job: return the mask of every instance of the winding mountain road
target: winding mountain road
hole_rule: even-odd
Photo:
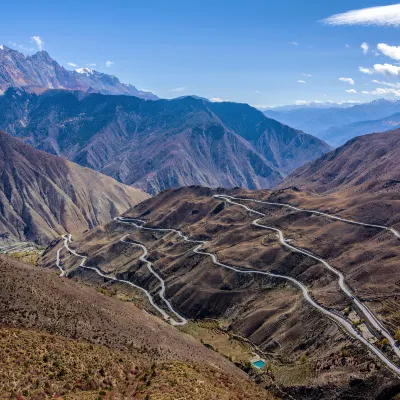
[[[305,250],[301,249],[289,244],[285,239],[282,231],[276,228],[263,225],[253,220],[253,225],[277,232],[281,244],[292,251],[303,254],[321,263],[338,277],[338,283],[341,289],[355,304],[362,312],[371,325],[377,330],[381,332],[384,337],[389,341],[396,355],[400,358],[400,350],[395,340],[388,331],[367,306],[364,305],[351,291],[345,283],[345,279],[343,274],[323,259]],[[256,201],[254,202],[272,205],[278,205],[290,208],[299,211],[304,211],[317,214],[322,216],[357,225],[384,229],[393,233],[396,237],[400,238],[400,236],[398,232],[392,228],[362,223],[334,216],[313,210],[306,210],[285,204]],[[216,195],[213,197],[223,199],[232,204],[240,206],[248,211],[265,217],[266,215],[234,200],[244,201],[242,198],[236,198],[232,196]],[[254,201],[252,198],[247,201]]]
[[[351,224],[356,225],[375,228],[385,230],[391,232],[395,237],[400,239],[400,233],[393,228],[385,226],[365,223],[343,218],[339,216],[322,212],[317,210],[309,209],[305,209],[291,205],[287,203],[269,202],[259,200],[251,198],[244,198],[236,197],[225,195],[215,195],[212,197],[219,198],[228,198],[234,200],[253,202],[263,204],[282,207],[292,209],[298,211],[310,213],[323,216],[332,219]]]
[[[262,275],[289,281],[298,287],[301,291],[305,300],[322,313],[338,323],[353,337],[359,340],[366,346],[383,362],[394,372],[400,376],[400,368],[390,360],[374,346],[369,343],[360,333],[355,330],[350,322],[336,314],[326,309],[314,301],[309,292],[308,288],[294,278],[286,276],[258,270],[241,269],[219,262],[215,254],[199,250],[207,243],[204,241],[199,241],[190,239],[180,231],[172,228],[156,228],[144,227],[136,222],[144,223],[145,221],[133,218],[115,217],[116,221],[132,225],[139,229],[152,231],[167,232],[172,232],[177,234],[187,242],[197,244],[192,251],[198,254],[209,256],[215,265],[243,274]],[[273,230],[277,232],[280,239],[284,240],[282,232],[275,228],[266,227],[258,222],[266,215],[251,209],[246,206],[233,202],[233,203],[245,208],[249,211],[262,217],[253,221],[253,225],[260,227]],[[306,251],[304,254],[311,256]]]
[[[161,282],[161,289],[158,293],[167,306],[179,319],[179,322],[173,318],[155,303],[154,299],[150,292],[143,288],[130,282],[130,281],[118,279],[112,276],[105,274],[95,267],[89,267],[85,265],[87,258],[69,247],[69,245],[72,241],[72,234],[67,235],[63,235],[64,244],[57,252],[56,266],[57,265],[61,272],[60,277],[66,276],[66,271],[62,268],[60,260],[60,252],[64,247],[73,255],[82,259],[82,260],[79,266],[85,269],[92,270],[102,277],[117,282],[124,283],[142,291],[147,297],[150,303],[163,317],[167,321],[172,325],[177,326],[186,324],[187,320],[175,311],[169,301],[164,297],[165,293],[165,283],[162,279],[152,268],[152,263],[146,259],[148,252],[146,247],[141,244],[126,241],[127,234],[119,240],[120,242],[131,245],[139,246],[143,251],[143,253],[140,260],[146,263],[148,270]]]

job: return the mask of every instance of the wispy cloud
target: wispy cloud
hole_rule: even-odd
[[[96,63],[87,63],[86,66],[91,67],[97,66],[96,65]]]
[[[339,81],[347,83],[351,85],[354,85],[355,83],[355,81],[351,78],[347,78],[342,77],[338,79],[340,80]]]
[[[345,46],[346,48],[350,48],[351,46],[347,44]]]
[[[67,65],[73,67],[78,67],[78,65],[74,63],[70,62],[68,62]]]
[[[321,22],[331,25],[366,25],[389,26],[393,26],[398,27],[400,24],[400,4],[393,4],[395,5],[373,7],[354,10],[345,13],[337,14],[323,20]]]
[[[297,83],[304,84],[306,84],[306,81],[302,80],[298,80]]]
[[[107,68],[109,68],[115,63],[111,61],[106,61],[106,63],[105,63]]]
[[[383,43],[379,43],[377,46],[377,49],[383,54],[395,60],[399,61],[400,59],[400,46],[391,46],[387,44]]]
[[[259,90],[255,90],[256,93],[260,94],[261,92]]]
[[[303,73],[302,75],[310,78],[312,77],[312,75],[307,73]]]
[[[383,81],[373,80],[372,83],[386,86],[394,88],[400,88],[400,83],[391,83]]]
[[[15,48],[19,48],[17,49],[27,52],[31,52],[35,51],[35,48],[31,47],[27,47],[23,45],[15,43],[16,42],[8,42],[8,44]]]
[[[351,94],[355,94],[358,92],[354,89],[348,89],[350,90],[345,90],[346,92]]]
[[[360,47],[361,47],[361,48],[363,52],[363,54],[367,54],[369,49],[369,47],[368,43],[364,42],[363,42]]]
[[[360,66],[359,69],[359,71],[365,74],[369,74],[370,75],[374,74],[374,70],[372,69],[367,68],[363,67]]]
[[[41,36],[32,36],[31,38],[32,42],[36,43],[37,46],[40,51],[43,50],[44,42],[40,37]]]
[[[292,41],[288,43],[295,46],[298,46],[300,44],[294,41]]]
[[[168,91],[173,92],[182,92],[186,90],[186,87],[178,87],[176,88],[171,89]]]

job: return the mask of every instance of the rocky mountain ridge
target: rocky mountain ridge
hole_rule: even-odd
[[[32,94],[20,89],[10,88],[0,99],[0,127],[15,136],[19,136],[37,148],[63,157],[111,176],[123,183],[140,188],[150,193],[156,193],[167,188],[197,184],[213,187],[223,186],[228,187],[266,188],[276,185],[288,174],[301,165],[322,155],[331,149],[325,142],[265,117],[261,112],[245,104],[229,103],[215,103],[192,97],[187,97],[171,100],[146,101],[132,96],[113,96],[56,90],[48,91],[40,95]]]
[[[17,51],[6,46],[0,46],[0,94],[5,92],[8,87],[24,87],[36,92],[41,92],[48,89],[56,89],[79,90],[91,93],[98,93],[114,95],[128,95],[150,100],[155,100],[159,98],[152,93],[140,90],[130,84],[121,83],[117,77],[96,71],[90,68],[78,69],[74,71],[68,70],[61,66],[54,60],[50,56],[46,51],[42,50],[35,54],[27,56]]]

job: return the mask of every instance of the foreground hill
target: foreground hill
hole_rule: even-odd
[[[318,157],[331,149],[325,142],[267,118],[259,111],[245,104],[225,103],[212,103],[202,99],[187,97],[171,100],[147,101],[127,96],[108,96],[78,92],[49,91],[39,96],[10,88],[0,99],[0,126],[12,134],[26,139],[36,147],[58,155],[111,176],[123,183],[143,189],[150,193],[156,193],[166,188],[199,184],[211,187],[225,187],[268,188],[280,182],[286,175],[305,163]]]
[[[216,400],[244,399],[248,396],[258,400],[274,399],[272,395],[250,381],[245,374],[224,358],[187,335],[132,305],[99,293],[93,289],[65,279],[60,279],[54,272],[46,271],[0,256],[0,273],[2,277],[2,289],[0,293],[0,347],[6,350],[0,354],[0,384],[1,398],[42,399],[66,396],[71,399],[137,399],[172,400],[177,398],[201,400],[205,399]]]
[[[86,168],[81,167],[62,158],[39,151],[0,131],[0,233],[4,236],[14,238],[20,241],[31,240],[42,244],[48,242],[66,231],[71,232],[77,232],[92,228],[97,225],[104,223],[149,196],[143,192],[121,184],[111,178]]]
[[[351,313],[353,298],[345,295],[338,285],[338,277],[322,263],[310,257],[312,253],[324,258],[342,273],[355,295],[366,300],[394,336],[399,322],[396,304],[396,282],[399,276],[395,268],[399,261],[396,239],[383,231],[348,224],[303,212],[251,201],[243,203],[265,216],[249,212],[238,204],[231,204],[227,198],[215,198],[216,193],[269,201],[292,194],[292,190],[273,192],[236,189],[229,191],[195,187],[188,187],[165,191],[141,203],[126,213],[124,217],[145,220],[145,229],[139,229],[132,224],[113,221],[74,238],[69,246],[88,257],[83,268],[80,259],[63,247],[63,241],[54,242],[42,258],[43,266],[54,269],[57,250],[61,256],[62,266],[68,278],[95,286],[100,290],[117,297],[129,299],[161,317],[160,311],[140,292],[133,293],[126,280],[148,291],[156,305],[175,318],[172,309],[188,320],[181,328],[244,367],[256,354],[268,361],[268,366],[257,378],[268,388],[278,387],[295,398],[308,399],[368,399],[387,398],[396,393],[397,380],[361,341],[355,339],[306,299],[293,280],[307,287],[312,297],[320,306],[333,311],[365,334],[374,346],[381,346],[382,334],[362,323],[363,315],[357,308]],[[158,230],[153,228],[171,228],[180,230],[191,239],[206,241],[200,250],[215,254],[220,264],[215,264],[209,255],[197,251],[199,243],[187,242],[181,235],[167,230]],[[288,240],[283,245],[271,228],[260,228],[251,223],[256,219],[266,226],[280,228]],[[159,295],[161,279],[165,281],[165,297],[172,303],[169,308]],[[288,249],[288,243],[306,249],[304,254]],[[143,261],[143,257],[152,262],[158,279]],[[124,282],[100,278],[94,269],[102,274]],[[384,351],[387,357],[396,357],[388,346]]]
[[[48,53],[42,50],[35,54],[27,56],[6,46],[1,45],[0,48],[0,95],[10,87],[24,87],[34,91],[40,92],[48,89],[59,89],[80,90],[97,93],[110,94],[112,95],[119,94],[129,95],[151,100],[159,99],[152,93],[139,90],[129,84],[122,84],[117,77],[99,72],[89,68],[83,68],[73,71],[67,70],[50,57]]]

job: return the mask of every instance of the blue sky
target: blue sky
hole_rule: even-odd
[[[388,16],[384,15],[382,20],[365,26],[355,19],[348,21],[333,21],[336,25],[320,23],[322,19],[351,10],[393,4],[379,1],[339,0],[324,2],[313,0],[306,1],[292,0],[202,1],[133,1],[19,1],[2,3],[2,22],[0,26],[0,43],[31,53],[39,46],[31,37],[36,36],[43,42],[42,46],[55,59],[67,68],[74,69],[69,63],[82,67],[92,64],[94,69],[113,74],[141,89],[151,90],[161,97],[168,98],[189,94],[266,106],[292,104],[298,101],[370,101],[379,97],[400,97],[400,91],[397,87],[400,73],[396,68],[400,60],[393,46],[400,46],[399,28],[395,26],[383,26]],[[368,52],[361,48],[361,43],[368,43]],[[377,50],[378,43],[388,46]],[[338,78],[351,78],[354,82],[342,80]],[[392,67],[373,67],[387,64]],[[361,73],[359,67],[366,68]]]

